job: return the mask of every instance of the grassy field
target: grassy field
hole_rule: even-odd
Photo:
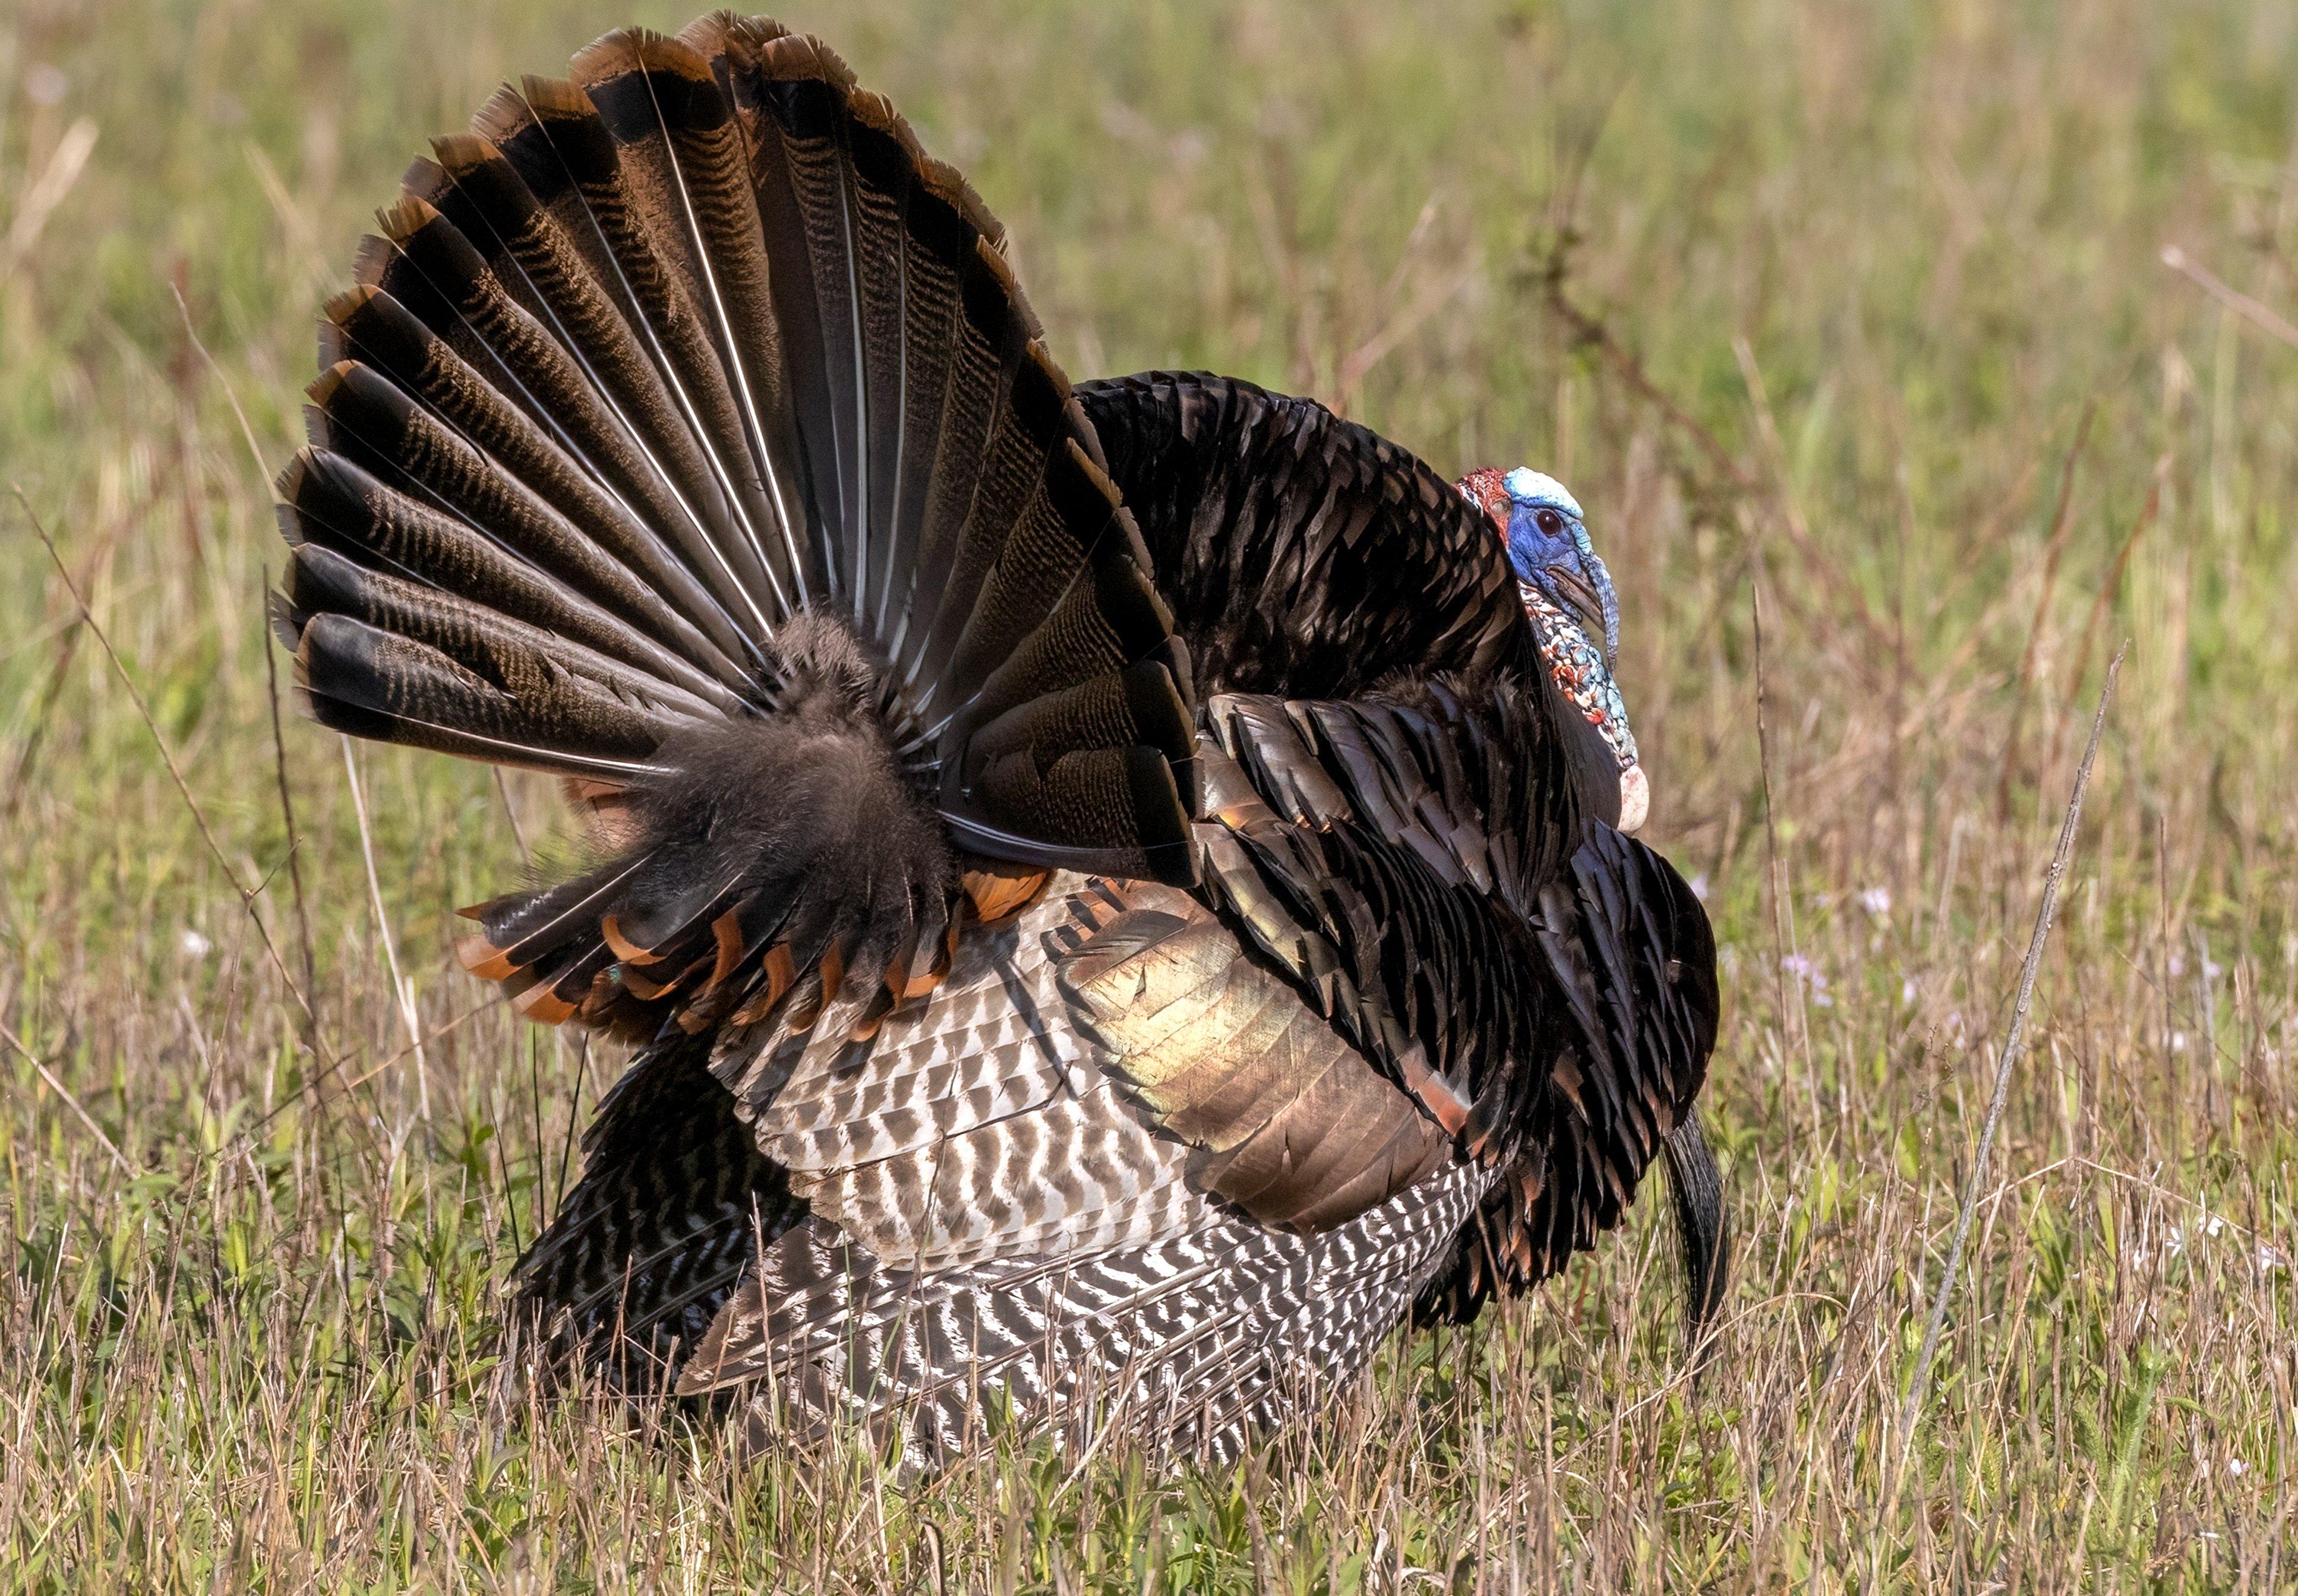
[[[2298,10],[2287,4],[1503,3],[792,0],[1002,213],[1057,353],[1074,375],[1200,364],[1327,398],[1451,469],[1530,460],[1574,484],[1623,589],[1623,675],[1657,796],[1653,837],[1704,889],[1724,947],[1727,1014],[1707,1101],[1727,1159],[1739,1272],[1716,1362],[1690,1389],[1674,1341],[1680,1294],[1657,1203],[1550,1288],[1461,1334],[1401,1344],[1363,1397],[1242,1471],[1155,1479],[1124,1457],[1003,1453],[906,1493],[857,1459],[742,1468],[711,1429],[578,1400],[537,1409],[497,1369],[489,1336],[507,1266],[568,1180],[567,1138],[618,1063],[524,1026],[452,964],[449,914],[569,847],[547,785],[390,751],[344,748],[289,715],[277,747],[261,595],[278,562],[266,481],[294,446],[316,310],[406,160],[510,72],[550,69],[608,24],[684,20],[656,0],[12,2],[0,13],[0,1579],[4,1590],[1577,1591],[2291,1590],[2298,1582]],[[2130,640],[2037,1005],[1905,1473],[1891,1479],[1902,1404],[1971,1160],[2050,848],[2109,655]],[[37,518],[93,611],[87,624],[34,529]]]

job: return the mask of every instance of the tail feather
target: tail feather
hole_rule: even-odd
[[[619,658],[487,606],[384,572],[373,571],[323,546],[302,551],[289,571],[286,592],[292,618],[325,612],[345,616],[430,648],[514,694],[531,711],[549,691],[578,681],[671,723],[682,718],[700,723],[719,714],[713,700],[646,670],[644,664]]]
[[[1092,433],[1003,258],[1003,233],[958,174],[924,155],[908,127],[817,41],[719,13],[674,37],[625,29],[579,53],[564,79],[527,78],[413,163],[324,320],[307,448],[279,483],[291,566],[275,615],[314,715],[339,730],[574,777],[629,848],[586,877],[490,905],[468,956],[540,1019],[577,1016],[647,1035],[788,1007],[872,1024],[889,999],[929,978],[962,897],[952,845],[1036,866],[1067,864],[1182,881],[1194,877],[1191,671]]]
[[[719,679],[738,686],[747,679],[736,662],[751,660],[755,652],[740,636],[723,603],[709,593],[681,556],[626,501],[609,476],[593,475],[579,447],[546,429],[390,295],[369,286],[341,294],[327,305],[322,329],[322,366],[360,360],[387,374],[478,450],[500,461],[598,547],[653,588],[664,604],[707,640],[707,649],[687,643],[687,651]]]
[[[679,723],[654,707],[564,669],[565,648],[547,657],[518,647],[475,648],[468,664],[421,640],[330,610],[302,619],[295,662],[296,680],[317,719],[335,730],[566,774],[644,775],[655,768],[649,761]],[[314,561],[299,559],[293,591],[312,591],[302,575]]]
[[[419,406],[382,373],[355,362],[344,362],[327,370],[312,385],[314,445],[360,467],[397,498],[462,521],[564,585],[625,617],[690,663],[708,661],[715,652],[690,617],[680,616],[627,565],[599,547],[527,485]]]
[[[305,449],[279,481],[282,533],[292,548],[308,544],[364,566],[393,574],[433,594],[452,594],[652,674],[665,683],[707,701],[722,714],[738,714],[753,685],[719,656],[698,666],[623,616],[535,566],[462,521],[388,491],[359,467],[340,456]],[[313,558],[297,554],[297,568]]]
[[[670,394],[616,292],[621,279],[544,124],[555,107],[578,127],[584,103],[570,86],[530,79],[522,95],[506,91],[480,113],[479,127],[495,129],[495,139],[442,147],[459,192],[472,204],[484,204],[498,250],[495,267],[559,347],[533,393],[563,416],[563,426],[595,469],[676,547],[730,617],[739,616],[754,646],[765,624],[712,545],[722,509],[698,447],[674,413]]]
[[[665,53],[678,49],[668,40],[653,40],[651,53],[661,70],[649,71],[640,62],[641,37],[625,31],[608,36],[574,57],[571,76],[576,90],[593,109],[590,118],[557,118],[548,126],[594,227],[613,258],[622,296],[638,313],[633,324],[653,356],[707,464],[729,517],[720,540],[729,566],[749,590],[789,586],[773,568],[780,523],[764,485],[771,474],[759,456],[749,418],[737,402],[735,373],[711,327],[714,295],[707,294],[707,254],[690,226],[677,165],[670,152],[659,107],[665,95],[683,105],[697,87],[725,114],[711,76],[698,58],[686,63],[700,80],[694,84]]]
[[[535,127],[522,136],[533,157],[517,170],[486,139],[442,142],[439,153],[451,165],[416,164],[414,193],[471,239],[475,254],[538,322],[563,337],[639,452],[624,469],[663,476],[671,496],[666,524],[717,599],[756,641],[772,629],[759,596],[768,588],[749,542],[734,532],[743,514],[711,430],[732,426],[732,409],[689,310],[676,297],[646,235],[633,228],[614,178],[614,150],[579,90],[562,87],[541,109]],[[525,175],[547,183],[562,196],[555,208],[538,202]]]

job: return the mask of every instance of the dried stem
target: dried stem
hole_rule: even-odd
[[[0,798],[0,827],[13,820],[29,789],[30,780],[54,719],[54,711],[68,679],[84,630],[80,617],[76,613],[65,624],[55,660],[33,712],[24,743],[10,774],[4,798]],[[99,572],[106,566],[126,519],[142,512],[151,500],[148,493],[143,501],[106,527],[96,538],[96,546],[81,565],[75,584],[82,591],[92,587]]]
[[[269,483],[269,472],[246,414],[221,367],[197,332],[180,288],[171,281],[169,285],[187,337],[222,390],[237,422],[243,440],[255,466],[259,479]]]
[[[267,636],[264,646],[269,688],[270,724],[275,754],[275,773],[281,813],[288,844],[287,864],[297,919],[300,947],[307,992],[317,992],[315,952],[300,860],[301,840],[293,805],[287,773],[275,649]]]
[[[2181,275],[2225,308],[2286,344],[2298,349],[2298,327],[2264,303],[2235,289],[2188,257],[2178,245],[2166,245],[2160,255],[2164,265]]]
[[[2097,408],[2095,397],[2086,401],[2074,440],[2063,463],[2051,533],[2047,543],[2041,584],[2015,682],[2002,768],[1998,780],[1996,804],[1998,815],[2006,815],[2027,699],[2037,666],[2042,629],[2049,608],[2071,525],[2072,492],[2077,467],[2084,453]]]
[[[2063,700],[2069,709],[2087,670],[2091,652],[2120,587],[2135,549],[2157,517],[2173,459],[2167,451],[2155,460],[2148,494],[2130,530],[2119,549],[2087,618],[2075,664],[2069,675]],[[2043,768],[2055,766],[2070,715],[2063,709],[2054,724]]]
[[[2087,748],[2079,765],[2061,826],[2020,980],[2013,1010],[1999,1055],[1993,1092],[1938,1290],[1933,1302],[1900,1419],[1898,1439],[1885,1491],[1886,1514],[1893,1504],[1917,1421],[1927,1397],[1930,1371],[1953,1294],[1980,1195],[1986,1183],[1991,1151],[2006,1105],[2013,1072],[2021,1047],[2038,971],[2054,922],[2060,891],[2078,829],[2082,803],[2102,739],[2113,689],[2128,646],[2127,642],[2108,666]]]
[[[80,624],[76,620],[70,624],[30,720],[28,732],[0,801],[0,826],[12,821],[26,793],[57,701],[65,684],[82,633]]]
[[[1814,539],[1791,494],[1787,456],[1752,348],[1744,336],[1734,335],[1733,348],[1756,416],[1758,433],[1770,457],[1775,486],[1768,497],[1776,519],[1804,562],[1850,610],[1879,657],[1892,648],[1895,639],[1876,616],[1863,590],[1831,559]]]
[[[54,1090],[95,1137],[123,1175],[132,1178],[136,1171],[117,1145],[77,1097],[4,1021],[0,1021],[0,1035],[23,1057],[31,1063],[42,1080]]]
[[[1547,262],[1542,272],[1545,294],[1551,310],[1568,327],[1575,343],[1595,351],[1631,390],[1695,443],[1715,469],[1743,494],[1760,496],[1761,484],[1738,462],[1709,430],[1680,406],[1648,376],[1640,361],[1619,344],[1601,320],[1577,307],[1566,291],[1567,272],[1560,250]]]
[[[1761,479],[1737,460],[1715,434],[1671,398],[1648,374],[1640,361],[1616,341],[1601,319],[1579,308],[1567,293],[1568,269],[1564,248],[1558,246],[1541,267],[1538,277],[1551,311],[1565,324],[1576,345],[1593,350],[1634,394],[1658,411],[1672,426],[1687,437],[1738,495],[1767,506],[1805,564],[1847,608],[1865,635],[1869,649],[1850,654],[1855,666],[1864,669],[1868,659],[1888,657],[1897,643],[1896,635],[1883,627],[1863,591],[1811,534],[1786,491],[1785,457],[1758,371],[1744,338],[1733,341],[1762,430],[1773,451],[1780,487],[1769,492]]]
[[[383,900],[374,856],[369,819],[351,740],[346,735],[341,741],[356,815],[370,897],[390,979],[410,1042],[416,1067],[419,1115],[426,1124],[430,1119],[426,1064],[420,1023],[410,987],[402,973]]]
[[[201,837],[256,928],[270,962],[285,987],[308,1017],[313,1013],[310,1001],[286,965],[269,930],[254,906],[260,889],[244,886],[212,831],[144,698],[104,630],[95,619],[51,537],[20,486],[12,484],[12,492],[54,563],[90,633],[95,637],[153,739]]]
[[[1775,942],[1774,973],[1777,1007],[1783,1028],[1791,1024],[1788,988],[1789,959],[1794,946],[1788,922],[1787,889],[1778,847],[1775,808],[1771,773],[1760,577],[1756,567],[1750,566],[1750,591],[1753,624],[1759,765],[1764,799],[1767,868]],[[1807,1030],[1798,1023],[1794,1028],[1805,1033],[1804,1050],[1808,1060]],[[1800,1020],[1800,994],[1792,1013]]]

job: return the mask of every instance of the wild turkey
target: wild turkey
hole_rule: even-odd
[[[1717,1023],[1713,946],[1702,908],[1666,862],[1633,839],[1644,782],[1610,670],[1617,611],[1576,503],[1532,471],[1443,481],[1409,453],[1313,403],[1210,376],[1157,373],[1071,387],[1053,362],[981,201],[816,40],[720,13],[673,37],[617,31],[575,55],[567,77],[507,87],[411,170],[325,318],[306,447],[277,484],[291,557],[274,618],[311,715],[346,732],[559,774],[598,831],[594,868],[483,906],[463,959],[536,1021],[593,1026],[641,1045],[588,1133],[585,1174],[517,1270],[521,1299],[556,1339],[636,1388],[735,1393],[761,1442],[859,1417],[924,1463],[971,1443],[988,1413],[1222,1456],[1357,1371],[1401,1321],[1472,1317],[1489,1296],[1542,1280],[1618,1220],[1656,1153],[1668,1150],[1696,1338],[1724,1290],[1721,1193],[1693,1112]]]

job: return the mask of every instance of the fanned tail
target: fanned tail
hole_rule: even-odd
[[[1093,434],[1004,260],[1002,232],[971,189],[817,41],[719,12],[673,37],[619,30],[578,54],[566,79],[525,79],[412,166],[326,317],[307,446],[277,484],[291,564],[274,616],[312,715],[339,731],[562,775],[624,851],[580,878],[485,905],[466,956],[539,1020],[693,1031],[789,1003],[808,1021],[833,1002],[857,1031],[946,963],[963,855],[1190,881],[1194,727],[1189,666]]]

